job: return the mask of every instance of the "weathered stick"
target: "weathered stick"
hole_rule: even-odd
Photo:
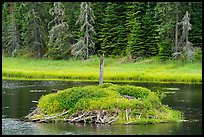
[[[116,118],[111,121],[110,121],[106,124],[109,124],[116,121],[119,117],[118,115]]]
[[[126,121],[128,121],[128,110],[126,108]]]
[[[79,116],[74,118],[69,122],[72,122],[77,121],[78,123],[78,120],[76,120],[81,118],[86,114],[83,114]]]
[[[23,118],[28,118],[32,116],[38,112],[39,108],[37,108],[30,113]]]
[[[103,76],[104,62],[104,53],[101,57],[100,55],[100,72],[99,85],[103,84]]]

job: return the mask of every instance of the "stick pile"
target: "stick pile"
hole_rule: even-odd
[[[38,115],[38,113],[39,109],[37,107],[36,109],[26,116],[24,118],[25,120],[35,122],[46,123],[51,122],[55,122],[56,118],[61,119],[63,119],[64,122],[76,123],[80,122],[87,123],[93,123],[106,124],[110,124],[116,121],[119,117],[116,112],[110,112],[106,110],[101,110],[85,111],[86,112],[81,111],[75,114],[74,114],[68,118],[64,117],[69,111],[64,111],[60,114],[57,114],[50,116],[45,115],[41,118],[32,118],[36,115]]]

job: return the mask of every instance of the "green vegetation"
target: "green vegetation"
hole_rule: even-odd
[[[2,2],[2,55],[12,57],[20,56],[36,58],[47,58],[55,60],[69,59],[73,57],[87,59],[92,55],[99,55],[103,52],[107,58],[107,56],[127,56],[133,59],[137,59],[141,57],[152,57],[159,56],[160,60],[165,60],[174,58],[178,59],[183,59],[190,62],[194,57],[194,50],[197,49],[202,54],[202,2]]]
[[[154,124],[162,122],[178,122],[183,119],[183,115],[181,111],[171,109],[167,106],[162,104],[157,94],[146,88],[138,86],[137,87],[133,86],[127,85],[122,86],[109,83],[106,83],[101,85],[94,85],[82,87],[74,87],[59,91],[58,92],[42,96],[39,100],[37,107],[40,110],[34,115],[29,117],[30,121],[38,118],[38,120],[42,120],[56,115],[57,120],[65,120],[73,121],[80,117],[82,120],[89,117],[92,122],[97,122],[97,119],[100,121],[100,119],[107,119],[111,116],[113,118],[118,118],[113,122],[116,124]],[[78,116],[88,112],[92,112],[86,117]],[[64,115],[59,116],[60,113],[67,111],[69,112]],[[105,120],[101,123],[107,123],[110,121],[105,122]],[[105,111],[107,113],[101,113]],[[97,118],[98,114],[100,118]]]
[[[171,60],[165,62],[161,62],[155,58],[151,58],[148,60],[141,60],[137,62],[131,62],[124,58],[112,58],[108,57],[110,58],[105,58],[104,73],[104,81],[106,82],[110,81],[125,82],[153,82],[158,83],[162,82],[177,83],[202,83],[202,62],[184,63],[180,62]],[[54,60],[42,59],[38,60],[32,59],[3,57],[2,62],[2,79],[12,79],[41,80],[66,80],[95,81],[99,81],[99,57],[93,56],[88,60],[82,61],[72,59],[66,60]]]

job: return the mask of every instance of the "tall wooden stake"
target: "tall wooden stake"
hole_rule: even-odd
[[[101,57],[100,55],[100,72],[99,85],[103,84],[103,76],[104,62],[104,53]]]

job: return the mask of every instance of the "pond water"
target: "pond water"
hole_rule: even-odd
[[[185,84],[166,84],[128,83],[129,84],[137,86],[143,86],[148,88],[154,91],[158,91],[165,92],[167,96],[162,99],[162,103],[167,105],[172,108],[183,111],[185,119],[190,121],[178,123],[168,123],[152,125],[111,125],[89,124],[81,124],[83,123],[72,124],[63,122],[53,123],[41,123],[25,122],[20,119],[29,113],[32,109],[36,107],[36,102],[41,96],[52,92],[53,89],[61,89],[70,88],[75,86],[96,85],[99,83],[93,82],[72,82],[50,81],[21,81],[3,80],[2,83],[2,134],[5,135],[202,135],[202,85],[192,84],[193,85]],[[117,83],[122,85],[127,83]]]

